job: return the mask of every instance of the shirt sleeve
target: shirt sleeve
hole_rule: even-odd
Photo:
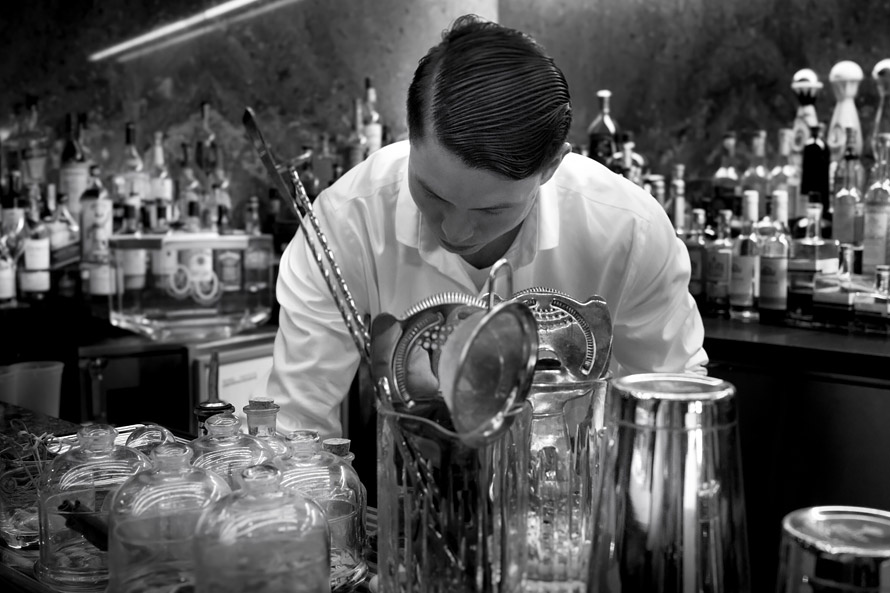
[[[617,374],[625,374],[658,372],[706,374],[707,355],[703,347],[704,329],[700,313],[694,299],[687,290],[691,271],[687,248],[676,236],[668,217],[659,209],[648,221],[642,220],[636,225],[630,257],[628,277],[619,311],[615,315],[613,355],[618,365]]]
[[[301,429],[317,430],[322,439],[341,435],[340,405],[347,394],[359,364],[359,355],[348,329],[300,229],[282,254],[277,284],[276,295],[280,305],[279,326],[273,349],[273,365],[266,384],[266,391],[281,407],[278,416],[278,423],[282,431]],[[349,232],[338,225],[335,229],[330,222],[324,199],[315,202],[316,214],[339,263],[343,262],[343,250],[337,247],[342,244],[332,231]],[[347,282],[352,290],[354,282]]]

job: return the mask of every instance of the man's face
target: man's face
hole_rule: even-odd
[[[422,143],[412,143],[409,160],[409,190],[426,223],[445,250],[463,256],[470,256],[495,243],[521,224],[532,209],[541,180],[538,174],[519,181],[513,180],[485,170],[470,168],[434,140],[427,137]]]

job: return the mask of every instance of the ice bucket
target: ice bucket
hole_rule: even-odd
[[[260,235],[175,232],[161,235],[142,234],[115,235],[110,239],[112,278],[109,300],[110,321],[114,325],[159,340],[179,340],[190,341],[225,338],[265,323],[270,317],[273,298],[272,239],[267,235]]]

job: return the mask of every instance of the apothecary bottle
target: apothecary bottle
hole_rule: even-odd
[[[118,431],[109,425],[96,424],[82,427],[77,434],[78,444],[54,459],[39,488],[40,540],[40,556],[35,571],[40,581],[54,588],[67,591],[103,591],[108,578],[107,552],[108,548],[108,523],[112,497],[118,487],[137,472],[151,467],[150,461],[145,455],[131,448],[115,445]]]
[[[272,461],[274,457],[274,451],[263,441],[253,436],[245,434],[240,430],[241,420],[232,413],[224,413],[210,417],[205,423],[205,428],[209,433],[190,442],[194,452],[193,465],[213,471],[226,480],[232,489],[238,489],[237,477],[243,468]]]
[[[295,449],[289,458],[282,462],[282,488],[296,491],[316,502],[323,510],[330,529],[331,541],[331,590],[336,593],[353,590],[364,578],[369,570],[363,555],[365,542],[366,500],[365,490],[355,470],[344,458],[324,450],[311,451],[304,449]]]
[[[193,540],[199,518],[204,509],[232,491],[225,480],[209,470],[191,466],[192,449],[185,443],[174,442],[159,444],[151,453],[153,468],[139,472],[125,482],[114,494],[111,505],[109,539],[109,580],[108,593],[133,593],[149,591],[177,590],[181,587],[193,586],[195,581]]]
[[[262,440],[273,450],[276,461],[290,456],[289,449],[284,436],[277,432],[277,416],[280,406],[274,402],[273,398],[266,396],[252,396],[247,405],[242,408],[247,418],[248,434]]]
[[[246,467],[239,476],[243,489],[224,497],[207,508],[199,520],[195,540],[197,593],[330,593],[330,558],[328,526],[323,513],[317,504],[293,490],[281,488],[282,472],[270,463]]]

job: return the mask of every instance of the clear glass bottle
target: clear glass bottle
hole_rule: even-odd
[[[364,160],[367,155],[368,145],[368,140],[364,133],[364,128],[362,116],[362,100],[356,97],[353,104],[353,127],[350,135],[347,140],[347,161],[346,166],[347,170],[353,168]]]
[[[320,438],[317,431],[306,429],[299,429],[291,432],[285,437],[291,454],[299,452],[313,452],[321,450]]]
[[[40,119],[38,99],[32,96],[27,98],[24,124],[17,140],[19,144],[21,159],[20,163],[24,181],[26,185],[32,185],[43,186],[48,180],[48,168],[50,147],[52,142],[52,134],[42,123]]]
[[[890,133],[878,135],[876,156],[875,175],[873,180],[866,192],[864,203],[863,240],[863,249],[862,270],[863,274],[870,275],[874,273],[876,266],[890,263]]]
[[[755,190],[745,190],[743,197],[743,212],[742,227],[740,233],[733,242],[733,249],[730,284],[730,318],[741,321],[759,321],[758,308],[760,277],[760,237],[757,230],[759,195]]]
[[[707,247],[705,235],[706,213],[703,208],[694,208],[692,212],[691,226],[684,240],[689,255],[691,272],[689,286],[689,291],[696,301],[700,308],[704,308],[706,299],[706,276],[705,267],[707,256]]]
[[[136,474],[121,485],[112,498],[110,514],[108,563],[109,569],[108,593],[142,593],[148,591],[178,591],[195,584],[194,538],[198,521],[204,509],[231,492],[227,483],[214,472],[191,466],[192,449],[185,443],[173,442],[159,445],[151,453],[152,467]]]
[[[805,204],[800,203],[800,169],[795,162],[792,151],[794,139],[794,131],[789,128],[781,128],[778,134],[778,159],[775,167],[771,170],[769,187],[771,193],[777,190],[785,191],[788,196],[788,205],[789,221],[805,216]]]
[[[685,165],[678,163],[673,166],[673,170],[671,178],[668,202],[672,211],[672,218],[674,226],[678,236],[683,237],[687,224],[687,204],[685,194]],[[702,226],[702,233],[705,227]]]
[[[718,214],[717,225],[714,239],[706,245],[706,299],[708,312],[712,315],[720,317],[729,317],[729,292],[732,268],[733,243],[731,236],[731,225],[733,214],[732,209],[721,209]]]
[[[58,186],[59,194],[67,196],[69,207],[73,215],[80,216],[80,200],[89,183],[89,164],[80,141],[82,133],[80,129],[81,123],[79,117],[76,122],[73,114],[69,112],[66,116],[66,137],[61,154],[61,164],[58,175]]]
[[[108,520],[113,495],[119,486],[137,472],[150,468],[151,464],[146,456],[133,449],[115,445],[117,430],[107,425],[96,424],[83,427],[77,433],[78,444],[55,458],[39,486],[40,538],[40,555],[34,571],[41,582],[53,588],[68,591],[103,591],[107,583]]]
[[[50,272],[51,262],[50,233],[49,229],[42,219],[41,213],[39,187],[32,185],[29,189],[29,205],[26,217],[27,233],[24,240],[22,264],[19,268],[19,287],[20,297],[25,301],[36,302],[43,301],[50,294],[51,282]]]
[[[278,461],[290,455],[288,446],[285,437],[277,432],[276,425],[277,416],[280,406],[274,402],[273,398],[266,396],[251,396],[248,404],[242,408],[247,420],[248,434],[265,442],[274,452],[274,461]]]
[[[256,437],[240,432],[241,420],[232,413],[223,413],[208,418],[204,424],[207,434],[197,438],[191,442],[194,453],[193,465],[213,471],[225,479],[233,490],[240,487],[236,480],[240,470],[249,466],[271,462],[274,457],[274,451],[264,442]]]
[[[162,426],[155,424],[146,424],[136,429],[129,434],[125,443],[126,446],[137,450],[150,457],[153,450],[161,444],[172,443],[176,442],[175,436],[169,430]]]
[[[128,121],[125,125],[125,143],[119,159],[118,174],[124,179],[124,201],[128,200],[130,196],[138,196],[139,200],[146,198],[151,194],[151,181],[143,159],[137,146],[135,124]],[[137,208],[141,204],[136,204]]]
[[[808,223],[805,237],[791,240],[789,264],[788,317],[795,322],[806,323],[813,322],[813,302],[814,278],[816,273],[832,274],[837,272],[839,265],[839,243],[835,240],[822,238],[820,233],[822,213],[822,204],[813,200],[809,205],[807,215]]]
[[[879,101],[876,109],[874,122],[870,144],[874,160],[877,166],[877,160],[881,134],[890,134],[890,59],[884,59],[876,63],[872,71],[872,75],[879,97]],[[869,182],[874,181],[873,177],[869,177]]]
[[[757,191],[759,196],[758,213],[767,213],[766,201],[769,195],[770,170],[767,163],[766,148],[767,134],[766,130],[757,130],[751,138],[751,152],[748,165],[740,180],[742,191],[751,190]]]
[[[855,270],[861,269],[864,217],[864,202],[861,189],[864,177],[864,173],[859,156],[855,149],[853,129],[848,129],[847,143],[842,160],[840,161],[835,180],[835,191],[832,202],[832,237],[842,244],[849,244],[853,246],[854,254]]]
[[[363,133],[367,140],[367,154],[370,154],[381,148],[383,144],[383,123],[379,112],[377,109],[377,92],[373,85],[370,77],[365,77],[365,93],[363,107]]]
[[[616,135],[619,128],[611,115],[610,101],[612,94],[610,90],[602,89],[597,92],[598,108],[597,114],[587,128],[588,142],[588,156],[607,167],[612,167],[612,157],[616,152]]]
[[[787,307],[788,277],[788,263],[790,251],[790,240],[787,225],[789,196],[785,190],[773,190],[771,203],[773,232],[767,234],[762,238],[760,261],[760,291],[758,305],[760,323],[781,324],[784,320]]]
[[[282,474],[271,463],[246,467],[239,476],[245,488],[220,499],[206,509],[198,523],[196,538],[196,593],[328,593],[330,589],[330,537],[326,519],[318,505],[294,490],[281,488]]]
[[[363,556],[366,536],[366,499],[365,490],[352,466],[341,457],[326,451],[302,451],[296,450],[282,464],[282,489],[296,491],[317,503],[323,510],[329,526],[331,539],[330,588],[335,593],[351,591],[367,576],[368,566]]]
[[[725,209],[731,210],[735,216],[740,214],[740,206],[739,199],[741,195],[741,186],[739,182],[739,172],[736,154],[736,134],[731,131],[724,133],[719,165],[712,178],[714,209],[718,211]]]

